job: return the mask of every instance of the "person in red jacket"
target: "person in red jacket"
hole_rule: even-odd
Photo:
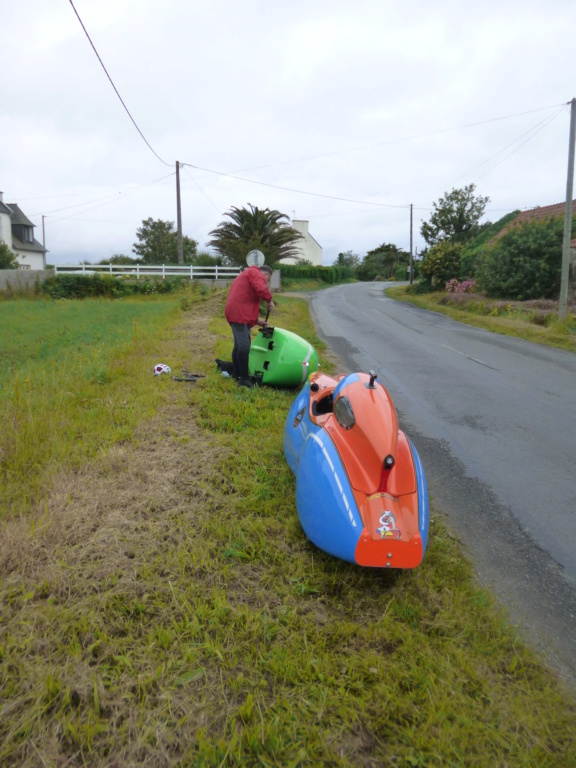
[[[270,286],[272,270],[267,264],[261,267],[250,266],[238,275],[232,282],[225,306],[225,316],[232,329],[234,344],[232,355],[233,375],[239,386],[252,387],[253,383],[250,379],[248,366],[251,341],[251,328],[256,325],[264,327],[267,322],[259,317],[259,309],[261,300],[266,300],[268,312],[274,308]]]

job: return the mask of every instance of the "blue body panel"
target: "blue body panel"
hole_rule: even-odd
[[[414,445],[409,441],[413,456],[416,475],[418,499],[418,519],[419,530],[422,540],[423,552],[426,551],[429,529],[429,495],[426,477],[423,466],[418,453]]]
[[[343,389],[347,386],[352,383],[360,380],[358,375],[355,373],[351,373],[342,379],[337,385],[334,390],[333,397],[335,401]]]
[[[296,504],[301,525],[307,537],[319,548],[336,557],[355,563],[355,549],[363,528],[362,522],[347,475],[339,455],[328,433],[312,423],[308,415],[309,388],[307,384],[294,402],[288,414],[284,435],[284,449],[286,458],[291,469],[296,476]]]
[[[309,394],[309,384],[307,381],[303,388],[293,402],[288,414],[285,425],[283,440],[283,445],[286,459],[293,473],[296,475],[307,431],[312,427],[308,416]],[[301,425],[301,430],[297,427]],[[300,419],[296,418],[300,415]]]
[[[363,529],[363,524],[343,465],[335,446],[326,432],[315,426],[306,439],[296,480],[296,502],[301,525],[308,538],[317,546],[326,552],[343,560],[355,562],[355,549]]]

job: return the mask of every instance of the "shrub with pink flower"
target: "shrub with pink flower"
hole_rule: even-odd
[[[453,293],[475,293],[477,290],[477,284],[475,280],[468,280],[460,282],[455,277],[445,284],[445,291]]]

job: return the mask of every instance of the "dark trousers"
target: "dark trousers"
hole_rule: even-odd
[[[230,323],[234,340],[234,345],[232,354],[233,372],[233,377],[245,379],[249,377],[249,369],[248,365],[251,342],[251,330],[249,324]]]

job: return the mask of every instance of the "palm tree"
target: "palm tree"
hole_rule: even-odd
[[[231,220],[220,223],[217,228],[208,233],[212,239],[206,244],[212,247],[230,263],[237,265],[245,265],[247,253],[256,248],[264,253],[267,263],[271,264],[284,257],[300,258],[300,251],[294,244],[303,237],[299,232],[290,226],[288,216],[277,211],[266,208],[262,209],[249,204],[249,208],[233,206],[226,214]]]

